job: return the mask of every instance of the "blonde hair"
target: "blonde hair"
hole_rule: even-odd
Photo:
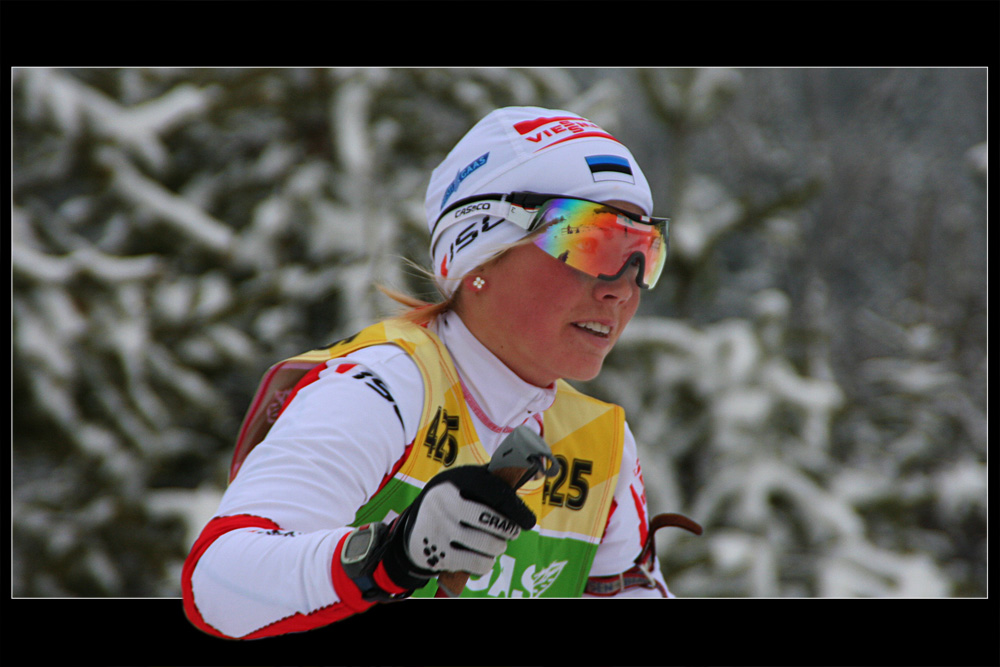
[[[437,302],[430,302],[400,290],[376,282],[375,287],[386,296],[403,307],[390,317],[423,326],[432,322],[438,317],[454,309],[457,302],[461,286],[456,289],[449,298],[444,298],[443,292],[438,287],[437,291],[443,299]],[[433,271],[408,258],[401,257],[402,262],[412,273],[416,277],[437,287],[436,276]]]
[[[439,316],[454,309],[455,304],[458,298],[459,290],[455,291],[449,299],[435,303],[428,302],[400,291],[378,284],[376,288],[391,299],[405,307],[392,317],[419,325],[425,325],[431,323]]]
[[[455,310],[462,292],[461,277],[445,278],[459,282],[452,294],[441,301],[432,303],[381,284],[376,284],[375,287],[386,296],[405,307],[391,317],[420,325],[429,324],[444,313]],[[482,270],[497,263],[513,248],[530,242],[541,230],[536,231],[516,241],[501,245],[485,262],[474,270]],[[438,279],[434,272],[410,260],[404,258],[404,262],[424,278],[435,284]]]

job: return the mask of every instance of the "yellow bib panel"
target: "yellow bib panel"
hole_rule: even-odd
[[[562,467],[557,477],[529,481],[517,493],[537,516],[538,524],[530,531],[523,531],[499,558],[492,572],[469,579],[462,596],[519,597],[575,597],[582,594],[609,515],[621,463],[624,435],[624,410],[585,395],[559,380],[554,405],[543,414],[543,436]],[[325,349],[315,350],[281,363],[295,367],[314,366],[369,346],[390,343],[403,348],[416,363],[423,377],[425,398],[417,435],[392,478],[357,512],[352,526],[394,518],[409,506],[427,482],[442,469],[460,465],[484,465],[490,460],[477,435],[463,395],[459,377],[444,343],[426,328],[400,320],[391,319],[370,327]],[[414,596],[433,596],[438,586],[434,579]]]

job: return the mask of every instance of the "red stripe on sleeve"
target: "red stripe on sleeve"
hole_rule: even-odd
[[[235,515],[214,518],[207,524],[195,542],[183,566],[182,573],[182,594],[184,610],[190,622],[203,631],[214,636],[228,638],[228,636],[220,632],[205,621],[197,607],[192,588],[191,579],[194,569],[204,552],[222,535],[236,529],[249,527],[271,529],[279,529],[279,525],[265,518],[249,515]]]
[[[373,604],[361,600],[359,590],[343,571],[340,565],[340,555],[346,535],[338,544],[331,565],[334,587],[341,601],[307,614],[297,613],[263,627],[240,638],[245,640],[306,631],[327,625],[368,609]],[[216,518],[209,522],[195,543],[184,565],[182,573],[182,591],[185,614],[196,627],[210,635],[223,638],[233,639],[206,622],[198,609],[193,594],[191,578],[198,561],[211,544],[222,535],[233,530],[243,528],[259,528],[281,530],[279,525],[267,519],[250,515],[237,515]]]
[[[322,371],[327,369],[326,363],[320,363],[302,377],[289,393],[284,402],[279,413],[279,418],[292,400],[300,390],[317,380],[319,375]]]
[[[642,498],[633,484],[630,488],[639,518],[640,540],[640,547],[644,546],[646,542],[648,534],[648,521],[644,505]]]
[[[361,600],[361,593],[353,581],[349,579],[340,564],[342,548],[349,534],[339,541],[332,559],[331,572],[334,588],[341,601],[307,614],[298,613],[275,622],[247,635],[242,639],[254,639],[307,631],[330,624],[366,610],[376,603]]]
[[[616,499],[612,498],[612,501],[610,509],[602,535],[602,541],[606,534],[612,517],[617,509],[618,505]]]

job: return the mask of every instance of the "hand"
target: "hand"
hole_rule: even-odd
[[[536,517],[507,483],[489,472],[485,466],[461,466],[438,474],[428,483],[417,498],[394,523],[389,534],[383,560],[384,569],[392,581],[401,587],[413,589],[421,587],[432,577],[447,571],[484,575],[493,568],[496,558],[504,552],[509,541],[517,538],[522,530],[535,526]]]

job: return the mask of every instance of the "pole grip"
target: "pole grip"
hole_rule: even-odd
[[[490,472],[504,481],[515,490],[539,473],[549,478],[559,473],[559,463],[542,437],[523,424],[516,428],[507,436],[494,453],[488,466]],[[438,590],[435,597],[458,597],[464,589],[469,577],[469,572],[443,572],[438,577]]]
[[[466,572],[443,572],[437,577],[438,583],[438,590],[434,597],[459,597],[465,587],[470,575]],[[519,481],[530,472],[531,468],[504,468],[493,471],[494,475],[501,478],[512,487],[516,489]]]

